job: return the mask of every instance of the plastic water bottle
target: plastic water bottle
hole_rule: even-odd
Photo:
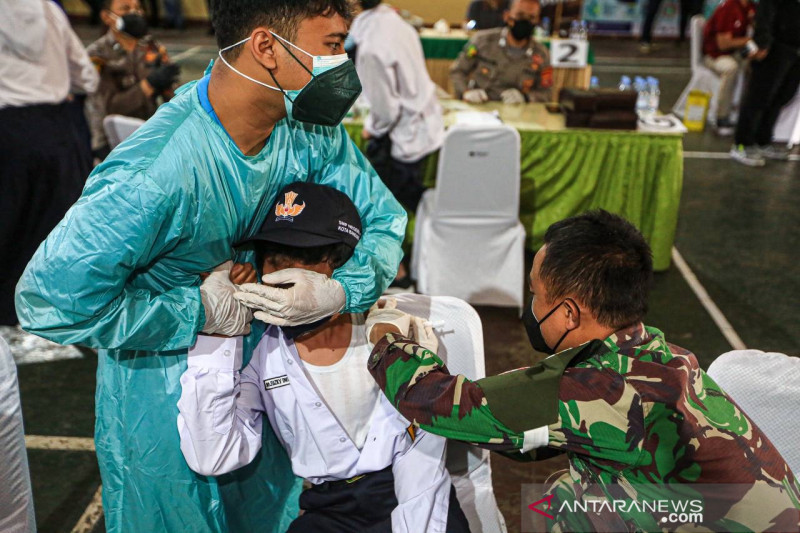
[[[618,87],[620,91],[626,91],[631,89],[631,81],[630,77],[626,76],[623,75],[620,80]]]
[[[551,33],[551,29],[550,18],[548,17],[543,17],[541,20],[541,27],[544,39],[545,38],[549,38]]]
[[[641,113],[646,111],[649,104],[649,97],[647,84],[644,78],[640,76],[636,76],[634,80],[633,88],[637,91],[638,95],[636,105],[636,111]]]
[[[588,29],[586,21],[581,20],[580,22],[579,29],[579,36],[580,40],[588,40]]]
[[[592,76],[590,80],[590,89],[595,89],[599,88],[599,81],[597,76]]]
[[[571,24],[569,34],[569,38],[575,40],[580,40],[580,26],[578,20],[573,20]]]
[[[660,92],[659,79],[652,77],[648,77],[647,81],[649,89],[648,94],[648,100],[647,113],[654,116],[659,110],[660,98]]]

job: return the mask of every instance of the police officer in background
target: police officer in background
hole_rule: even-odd
[[[736,129],[734,143],[730,153],[732,159],[747,166],[763,166],[766,158],[778,160],[788,160],[790,151],[772,144],[773,131],[782,107],[792,100],[800,85],[800,0],[760,0],[756,12],[753,41],[749,47],[754,49],[751,73]]]
[[[148,35],[148,28],[139,0],[105,0],[101,17],[109,30],[105,35],[90,45],[87,50],[100,75],[100,85],[98,91],[87,100],[87,113],[92,134],[92,148],[94,156],[101,160],[107,156],[110,150],[103,126],[103,119],[109,114],[117,114],[146,120],[154,114],[158,105],[158,97],[169,100],[180,73],[179,66],[169,61],[165,48]]]
[[[506,27],[477,32],[467,44],[451,68],[450,74],[456,96],[470,103],[482,103],[490,100],[501,101],[507,104],[520,104],[533,101],[549,102],[551,94],[552,75],[547,48],[532,38],[533,29],[539,20],[541,8],[539,0],[514,0],[505,16]]]

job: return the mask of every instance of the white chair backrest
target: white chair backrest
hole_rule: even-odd
[[[431,296],[416,294],[401,294],[395,296],[400,310],[413,315],[425,318],[434,324],[443,323],[443,327],[435,330],[439,343],[439,350],[438,354],[447,365],[452,374],[462,374],[473,381],[485,377],[484,350],[481,320],[476,311],[466,302],[457,298],[446,296]]]
[[[103,120],[103,126],[109,143],[109,147],[112,149],[119,145],[139,128],[145,121],[141,119],[119,115],[108,115]]]
[[[520,187],[520,135],[514,128],[504,125],[455,125],[448,130],[440,153],[433,218],[477,217],[481,218],[518,219]]]
[[[755,350],[741,350],[729,352],[720,356],[709,366],[708,374],[739,406],[765,434],[779,451],[795,475],[800,475],[800,447],[797,443],[800,432],[800,419],[797,415],[797,409],[800,404],[800,358],[777,353],[766,353]]]
[[[703,32],[706,19],[701,15],[694,15],[690,22],[690,42],[691,64],[691,68],[693,72],[702,64],[703,52]]]
[[[439,341],[438,354],[447,365],[451,374],[461,374],[474,381],[485,376],[482,324],[476,311],[466,302],[457,298],[445,296],[430,296],[415,294],[401,294],[396,296],[399,310],[427,319],[434,324],[441,323],[442,327],[435,330]],[[461,506],[469,522],[471,531],[478,533],[506,533],[505,521],[499,510],[493,493],[489,452],[464,442],[448,441],[447,466],[457,491]]]

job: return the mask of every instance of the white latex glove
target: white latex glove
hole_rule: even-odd
[[[295,326],[315,322],[339,312],[344,308],[346,301],[344,289],[340,283],[322,274],[307,270],[294,268],[277,271],[262,277],[263,285],[251,283],[241,285],[238,292],[234,295],[239,302],[256,311],[254,314],[255,318],[269,324],[280,326]],[[279,288],[271,285],[293,285],[288,288]]]
[[[391,298],[382,299],[375,303],[370,309],[365,321],[367,340],[371,339],[372,328],[378,324],[389,324],[397,327],[401,335],[409,338],[409,333],[412,316],[400,310],[396,309],[397,303],[396,298]]]
[[[518,105],[525,103],[525,98],[523,94],[519,90],[514,88],[504,90],[501,94],[501,99],[504,104]]]
[[[436,354],[438,350],[439,342],[433,330],[431,323],[422,318],[414,316],[411,320],[412,339],[418,344],[424,348]]]
[[[203,282],[200,287],[201,301],[204,308],[206,319],[202,332],[208,334],[218,334],[228,336],[246,335],[250,333],[250,323],[253,319],[253,315],[248,308],[235,299],[234,295],[238,288],[230,279],[230,272],[233,265],[231,260],[217,267]]]
[[[488,95],[485,90],[481,89],[472,89],[464,92],[462,96],[463,100],[470,103],[477,104],[483,103],[488,101],[489,99]]]

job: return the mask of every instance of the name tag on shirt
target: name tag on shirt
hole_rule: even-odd
[[[267,379],[264,380],[265,390],[270,390],[288,385],[289,385],[289,379],[287,375],[276,377]]]

